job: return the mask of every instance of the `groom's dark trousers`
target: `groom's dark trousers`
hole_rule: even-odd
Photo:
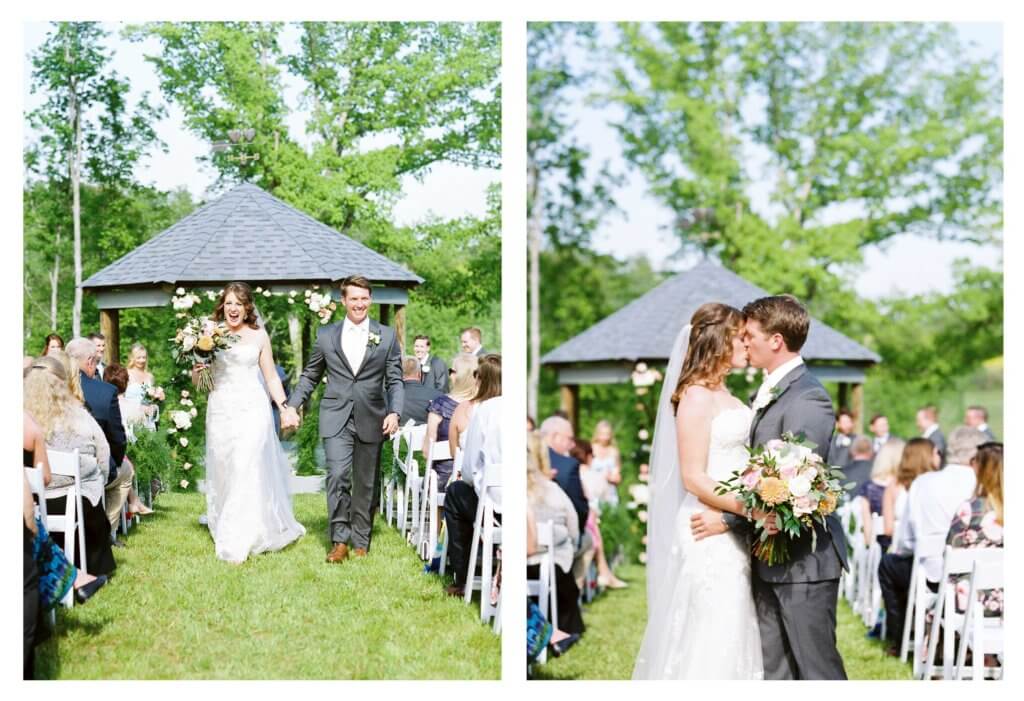
[[[323,439],[327,465],[326,486],[330,535],[333,543],[349,543],[351,547],[369,549],[373,518],[375,513],[374,497],[382,442],[366,443],[358,438],[353,417],[350,416],[338,436]]]
[[[842,660],[836,649],[835,620],[839,581],[835,579],[819,582],[768,583],[761,580],[755,575],[753,579],[754,599],[759,621],[765,679],[846,679]]]

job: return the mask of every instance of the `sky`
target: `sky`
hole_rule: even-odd
[[[476,169],[442,162],[434,166],[420,182],[410,175],[404,179],[402,196],[393,208],[393,220],[396,225],[410,225],[424,220],[432,214],[444,218],[469,216],[482,217],[486,214],[486,188],[500,179],[500,172],[493,169]],[[167,154],[155,149],[136,170],[136,178],[166,191],[185,186],[196,200],[218,194],[206,192],[214,183],[216,174],[213,168],[200,164],[198,158],[209,152],[209,145],[185,128],[182,112],[176,105],[165,103],[169,114],[156,128],[159,138],[169,146]],[[130,100],[134,102],[147,90],[153,98],[162,99],[156,72],[144,59],[144,55],[159,53],[159,42],[153,38],[141,43],[128,42],[118,36],[124,24],[104,23],[104,28],[112,34],[107,43],[113,54],[111,67],[121,76],[131,80]],[[42,96],[30,94],[31,68],[28,56],[43,43],[51,25],[47,23],[25,23],[24,94],[26,113],[41,104]],[[282,71],[287,104],[295,110],[288,118],[289,132],[303,145],[310,144],[304,126],[308,114],[300,109],[302,81]],[[282,49],[288,54],[296,45],[299,32],[293,25],[287,25],[282,36]]]
[[[618,137],[608,125],[608,109],[585,105],[582,92],[567,112],[567,117],[576,123],[576,134],[581,143],[590,147],[595,165],[608,160],[616,170],[625,172],[624,184],[613,195],[625,216],[611,214],[599,226],[592,239],[593,247],[600,252],[613,255],[621,259],[643,254],[649,258],[656,269],[666,271],[684,270],[697,261],[695,257],[671,258],[678,250],[678,238],[667,228],[673,219],[672,212],[648,192],[645,178],[636,170],[628,170],[622,157]],[[899,294],[916,294],[934,291],[950,293],[954,284],[952,265],[957,258],[969,258],[978,264],[999,267],[1002,247],[940,242],[917,236],[905,235],[890,240],[882,247],[870,247],[864,251],[864,265],[855,280],[855,288],[862,297],[874,299]],[[974,58],[995,56],[1002,69],[1002,30],[999,24],[970,23],[955,25],[962,38],[978,45],[970,51]],[[754,204],[767,201],[766,192],[751,191]]]

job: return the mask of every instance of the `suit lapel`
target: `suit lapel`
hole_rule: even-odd
[[[801,364],[784,376],[775,386],[772,391],[772,396],[768,403],[757,411],[751,424],[749,442],[752,447],[755,445],[754,440],[755,433],[760,421],[767,412],[789,388],[796,381],[806,373],[806,364]]]
[[[376,350],[382,345],[382,340],[381,325],[375,319],[370,319],[368,328],[369,336],[375,336],[381,340],[381,343],[373,343],[368,337],[367,345],[362,362],[360,366],[358,374],[366,368]]]

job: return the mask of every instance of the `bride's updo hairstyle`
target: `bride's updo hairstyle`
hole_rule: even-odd
[[[232,282],[227,284],[218,298],[212,317],[214,321],[225,321],[224,308],[226,297],[229,293],[234,293],[239,302],[243,305],[245,313],[243,322],[254,330],[259,329],[253,301],[253,294],[250,286],[244,282]]]
[[[698,308],[690,320],[691,328],[687,351],[676,388],[671,400],[674,410],[678,408],[679,401],[688,386],[697,385],[711,388],[719,385],[732,368],[733,340],[742,330],[744,319],[740,311],[728,305],[717,303],[707,303]]]

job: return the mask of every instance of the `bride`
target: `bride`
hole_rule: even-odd
[[[278,440],[267,392],[279,408],[287,399],[275,369],[269,336],[259,322],[250,287],[240,281],[226,285],[218,300],[212,319],[226,323],[230,332],[240,337],[231,348],[217,354],[212,365],[214,388],[209,394],[206,418],[206,476],[207,520],[218,558],[234,563],[244,562],[250,554],[281,549],[304,535],[306,529],[294,518],[288,486],[291,468]]]
[[[709,507],[744,515],[746,507],[732,495],[715,495],[716,484],[744,465],[747,457],[746,445],[752,416],[751,410],[728,391],[723,381],[731,369],[747,367],[747,357],[742,338],[743,314],[728,305],[712,303],[701,306],[675,340],[660,399],[651,458],[651,496],[648,526],[648,622],[632,678],[637,679],[763,679],[760,637],[751,584],[751,555],[746,543],[730,533],[723,536],[695,541],[691,531],[690,514]]]

